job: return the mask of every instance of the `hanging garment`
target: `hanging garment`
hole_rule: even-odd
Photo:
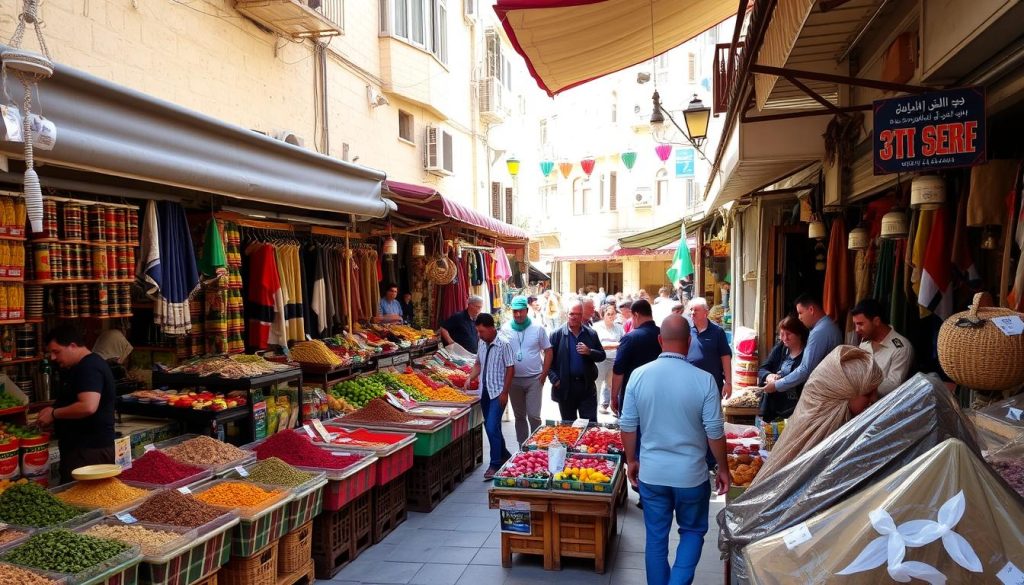
[[[913,243],[910,263],[912,268],[910,279],[911,287],[915,294],[920,294],[920,286],[929,239],[932,231],[935,215],[935,210],[920,210],[916,213],[917,221],[912,223],[915,227],[910,239]]]
[[[204,239],[199,266],[200,271],[205,280],[215,279],[227,275],[227,259],[224,246],[216,219],[212,217],[208,223]]]
[[[877,266],[874,287],[872,297],[879,300],[880,302],[891,297],[891,287],[893,286],[895,262],[895,241],[886,239],[882,241],[877,254]]]
[[[987,164],[971,167],[970,189],[968,207],[967,225],[972,227],[1001,226],[1006,223],[1005,202],[1006,195],[1013,191],[1020,161],[1016,160],[989,160]]]
[[[967,192],[960,192],[959,197],[953,235],[951,260],[953,267],[956,285],[963,284],[973,290],[981,286],[981,278],[971,253],[967,223]],[[1018,234],[1022,233],[1018,225]]]
[[[479,260],[476,252],[470,251],[463,255],[463,259],[467,262],[467,272],[470,276],[470,284],[475,287],[482,285],[482,277],[479,266]]]
[[[140,260],[136,275],[147,294],[154,302],[154,322],[167,335],[184,335],[192,329],[189,299],[198,289],[200,281],[191,237],[183,207],[175,202],[163,201],[157,202],[151,201],[147,204],[146,219],[143,227]]]
[[[847,238],[844,219],[837,217],[832,224],[827,255],[823,299],[823,307],[826,314],[841,327],[845,327],[846,323],[847,311],[851,308],[850,289],[850,273],[849,252],[847,246]]]
[[[246,302],[246,311],[248,323],[248,345],[252,350],[267,349],[270,345],[287,346],[287,329],[285,318],[284,299],[273,247],[259,242],[253,242],[245,252],[248,259],[248,272]]]
[[[328,336],[327,303],[327,292],[326,281],[323,268],[322,258],[324,251],[319,245],[311,249],[307,249],[307,257],[305,262],[307,279],[310,284],[308,291],[309,305],[308,312],[310,316],[310,330],[313,336],[319,338]]]
[[[512,276],[512,271],[508,257],[504,248],[499,246],[495,248],[495,278],[501,281],[505,281]]]
[[[888,301],[889,323],[893,328],[900,332],[906,331],[906,321],[908,294],[916,298],[915,292],[905,285],[905,276],[908,272],[905,260],[907,240],[896,240],[895,248],[894,280],[890,297]]]
[[[924,260],[924,267],[918,297],[918,303],[922,307],[921,316],[925,317],[930,310],[943,320],[947,319],[952,313],[952,277],[951,273],[949,228],[948,213],[944,207],[935,211],[935,215]]]

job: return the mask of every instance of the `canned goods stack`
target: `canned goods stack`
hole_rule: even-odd
[[[20,197],[0,197],[0,235],[16,237],[21,237],[25,235],[26,213],[27,215],[24,199]]]
[[[0,278],[23,278],[25,273],[25,248],[20,242],[4,240],[0,240]]]
[[[0,321],[19,320],[24,319],[25,315],[24,306],[24,288],[22,284],[18,283],[2,283],[0,286]]]

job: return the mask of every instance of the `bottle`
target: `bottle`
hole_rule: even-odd
[[[548,446],[547,453],[548,451],[549,472],[553,474],[561,472],[564,467],[567,451],[565,446],[555,437]]]
[[[51,369],[48,359],[44,358],[41,363],[39,370],[39,382],[36,386],[38,389],[37,401],[44,402],[50,400],[51,392]]]

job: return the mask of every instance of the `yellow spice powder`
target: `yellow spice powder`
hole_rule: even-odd
[[[196,498],[210,505],[225,507],[237,507],[248,508],[257,505],[274,497],[280,492],[269,492],[251,484],[240,482],[225,482],[203,491],[195,494]]]
[[[112,508],[138,500],[147,494],[148,490],[134,487],[127,485],[115,478],[98,480],[80,481],[67,490],[55,494],[59,499],[68,504],[88,508]]]

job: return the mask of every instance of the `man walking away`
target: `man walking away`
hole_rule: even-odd
[[[626,386],[632,373],[639,367],[656,359],[662,351],[658,338],[660,331],[659,326],[654,322],[650,303],[644,299],[632,302],[633,329],[621,338],[613,367],[612,412],[618,417],[622,409]]]
[[[490,457],[489,466],[484,475],[484,481],[489,481],[511,455],[505,445],[505,441],[501,430],[501,418],[509,398],[509,390],[513,377],[515,364],[511,347],[505,340],[498,338],[493,315],[486,313],[482,313],[477,316],[476,325],[479,341],[476,361],[465,386],[468,390],[471,381],[480,378],[481,398],[481,407],[484,417],[484,424],[490,448]]]
[[[593,421],[597,420],[596,382],[598,375],[597,363],[606,360],[606,355],[597,334],[583,323],[583,304],[577,301],[569,309],[567,325],[551,333],[550,341],[553,353],[552,364],[548,376],[552,384],[552,399],[558,403],[562,420],[574,420],[578,417]]]
[[[528,439],[531,433],[541,426],[541,416],[543,384],[551,365],[552,353],[548,335],[541,324],[532,322],[528,317],[529,305],[526,297],[516,296],[510,303],[513,315],[513,320],[505,324],[500,331],[500,337],[513,348],[515,374],[508,391],[514,415],[517,441],[520,445]]]
[[[715,487],[719,496],[728,491],[730,484],[719,390],[711,375],[686,362],[690,341],[690,327],[682,317],[672,314],[662,323],[660,338],[664,351],[655,361],[636,370],[627,385],[625,405],[620,422],[630,484],[639,489],[644,506],[644,522],[646,530],[645,561],[648,585],[687,585],[693,582],[708,525],[710,489],[704,452],[710,447],[718,464]],[[672,568],[668,562],[668,541],[674,513],[679,529],[680,539]],[[638,455],[637,432],[642,430],[643,440]]]

